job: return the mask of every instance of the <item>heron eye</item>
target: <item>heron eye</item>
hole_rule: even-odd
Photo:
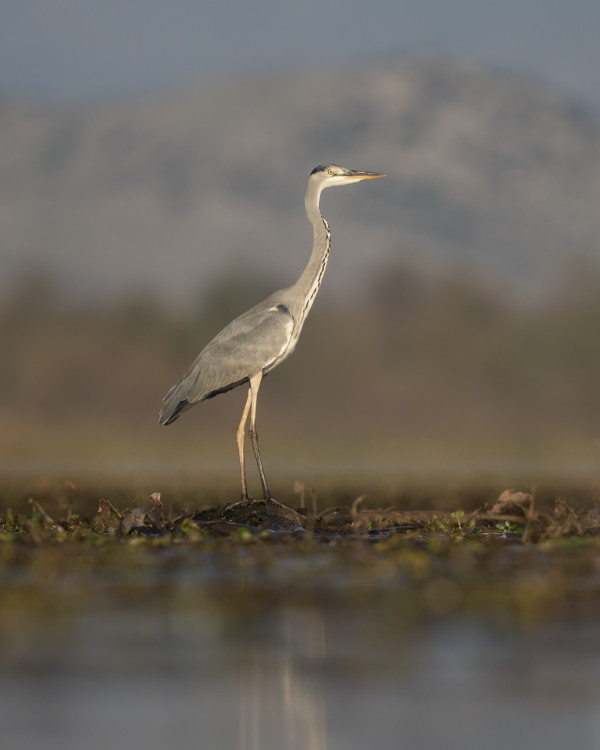
[[[334,171],[333,169],[329,169],[328,171],[329,175],[334,175]]]

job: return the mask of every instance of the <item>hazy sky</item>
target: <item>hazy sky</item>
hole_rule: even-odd
[[[141,93],[166,86],[185,84],[205,76],[254,68],[353,62],[394,55],[421,54],[450,55],[538,76],[600,107],[600,0],[389,0],[217,0],[0,0],[0,92],[72,99]]]

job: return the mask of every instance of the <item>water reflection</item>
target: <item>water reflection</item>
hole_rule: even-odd
[[[325,698],[322,685],[316,676],[326,661],[325,620],[317,610],[301,610],[285,609],[280,615],[278,633],[276,627],[271,633],[274,637],[271,646],[253,646],[245,671],[241,677],[240,723],[240,750],[261,750],[280,747],[290,750],[327,750]]]
[[[1,610],[4,637],[0,643],[0,713],[3,747],[54,750],[104,750],[108,747],[147,750],[363,750],[367,747],[400,750],[502,750],[514,744],[526,748],[596,750],[600,745],[600,637],[596,621],[541,626],[530,630],[444,616],[410,626],[398,614],[406,604],[401,591],[373,607],[354,597],[345,601],[331,594],[303,599],[298,587],[273,590],[250,586],[242,603],[242,590],[224,592],[197,583],[204,568],[190,565],[190,581],[181,571],[179,595],[170,586],[161,598],[129,588],[131,599],[120,598],[69,613],[49,608],[34,622],[37,610],[22,609],[12,631],[8,621],[17,611]]]

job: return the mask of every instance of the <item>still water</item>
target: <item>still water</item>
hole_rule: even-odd
[[[10,642],[3,642],[0,693],[2,746],[13,749],[76,750],[195,748],[212,750],[362,750],[366,748],[420,750],[466,750],[524,748],[595,750],[600,747],[600,635],[594,623],[561,621],[524,626],[444,613],[417,623],[397,614],[402,605],[402,590],[391,610],[389,594],[374,608],[372,599],[338,599],[332,591],[315,596],[298,595],[294,587],[245,589],[242,603],[234,592],[211,593],[199,579],[180,571],[176,597],[165,580],[139,589],[134,581],[120,580],[118,597],[108,596],[99,584],[91,603],[75,607],[69,597],[62,599],[61,587],[79,586],[83,579],[54,583],[53,606],[36,610],[10,629]],[[157,585],[163,587],[160,597],[152,593]]]

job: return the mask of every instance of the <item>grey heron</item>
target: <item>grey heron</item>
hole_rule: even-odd
[[[292,353],[297,343],[304,323],[320,287],[329,257],[331,242],[331,231],[319,208],[320,194],[326,188],[385,176],[379,173],[352,170],[331,164],[318,165],[310,174],[305,192],[305,210],[314,231],[313,248],[307,265],[295,284],[276,292],[232,321],[206,345],[186,373],[166,394],[159,415],[159,425],[170,425],[185,411],[194,405],[245,383],[249,383],[249,391],[237,432],[237,441],[240,465],[242,500],[250,500],[247,489],[244,453],[246,423],[250,415],[249,433],[265,500],[271,499],[260,455],[256,425],[257,397],[262,378]]]

